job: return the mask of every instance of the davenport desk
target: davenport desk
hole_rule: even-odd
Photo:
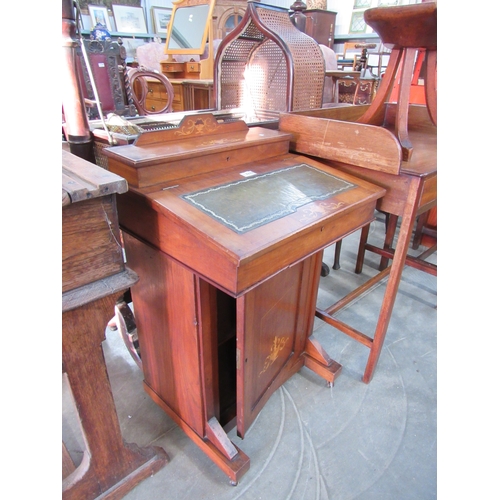
[[[115,302],[137,279],[137,275],[125,267],[120,243],[115,196],[128,190],[124,179],[63,150],[62,159],[62,350],[63,372],[67,377],[76,406],[86,446],[81,462],[76,469],[63,442],[63,499],[120,499],[141,481],[160,469],[169,461],[164,450],[158,447],[141,448],[123,441],[106,368],[102,347],[107,321],[113,316]]]
[[[375,204],[386,190],[288,151],[290,134],[259,127],[248,127],[243,120],[220,124],[211,113],[186,116],[177,128],[140,135],[134,144],[105,149],[110,170],[127,179],[130,191],[118,197],[118,211],[128,265],[140,278],[131,290],[140,348],[146,392],[227,475],[234,484],[249,469],[249,458],[229,440],[226,431],[235,426],[241,439],[273,392],[304,365],[332,384],[341,367],[329,357],[312,334],[323,248],[372,221]]]

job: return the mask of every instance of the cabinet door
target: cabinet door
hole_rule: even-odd
[[[264,405],[275,390],[304,365],[304,350],[306,341],[312,330],[315,309],[316,293],[320,272],[322,251],[284,270],[237,299],[237,434],[242,438]]]
[[[333,44],[336,18],[336,13],[334,12],[315,9],[303,11],[306,16],[306,22],[305,33],[313,38],[318,44],[322,44],[331,48],[333,48]]]

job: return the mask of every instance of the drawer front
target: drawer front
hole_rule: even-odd
[[[165,92],[163,84],[159,82],[148,82],[148,97],[151,98],[160,99],[165,97]]]
[[[185,65],[185,71],[187,75],[192,74],[199,74],[201,70],[200,63],[196,62],[186,62]]]
[[[179,63],[171,62],[173,63],[168,62],[170,63],[161,63],[162,71],[165,72],[172,73],[179,72],[183,72],[184,70],[184,63]]]
[[[153,98],[149,98],[149,96],[146,100],[146,110],[151,111],[158,111],[166,107],[167,101],[165,97],[165,99]]]

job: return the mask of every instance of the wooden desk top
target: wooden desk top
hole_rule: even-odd
[[[334,241],[371,220],[376,202],[386,191],[345,173],[335,171],[319,162],[288,153],[290,134],[258,127],[248,128],[242,121],[232,124],[225,124],[220,128],[227,133],[189,135],[183,140],[176,139],[175,129],[162,132],[163,139],[157,143],[111,148],[106,150],[109,160],[109,168],[127,178],[131,187],[128,193],[118,198],[119,217],[122,228],[149,242],[234,296],[239,295],[280,270],[326,247]],[[239,233],[207,210],[202,210],[184,197],[200,191],[216,191],[227,185],[292,168],[303,163],[314,170],[314,175],[328,177],[331,182],[330,191],[307,193],[305,203],[296,203],[296,195],[304,196],[304,186],[292,178],[282,179],[284,186],[274,195],[257,187],[247,193],[247,202],[239,205],[241,210],[249,211],[243,218],[253,224],[256,219],[265,219],[270,213],[262,215],[263,206],[276,206],[277,200],[285,206],[284,215],[268,222],[256,224],[254,229]],[[138,170],[143,171],[137,184],[135,178]],[[191,123],[188,117],[183,125]],[[231,206],[237,209],[238,202]]]

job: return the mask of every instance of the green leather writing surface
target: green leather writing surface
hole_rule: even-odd
[[[311,202],[328,198],[343,191],[353,188],[355,185],[309,165],[303,163],[264,174],[252,176],[241,180],[183,195],[182,198],[237,233],[243,233],[290,214],[294,212],[299,208]]]

